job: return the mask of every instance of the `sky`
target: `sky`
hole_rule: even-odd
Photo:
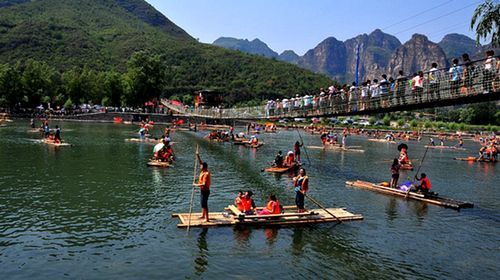
[[[448,33],[458,33],[466,35],[474,39],[474,32],[469,29],[470,20],[475,9],[482,1],[468,0],[352,0],[146,0],[168,18],[195,38],[204,43],[211,43],[220,37],[231,37],[251,40],[258,38],[264,42],[272,49],[280,53],[285,50],[292,50],[301,55],[328,37],[333,37],[343,41],[364,33],[370,33],[377,28],[396,37],[403,43],[409,40],[414,33],[425,34],[432,42],[438,42]]]

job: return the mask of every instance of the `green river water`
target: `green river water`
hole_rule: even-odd
[[[173,167],[168,169],[148,168],[146,164],[153,145],[125,142],[126,138],[136,137],[136,127],[124,125],[59,122],[63,129],[63,139],[74,146],[55,148],[39,143],[37,133],[29,133],[27,121],[16,121],[0,129],[0,278],[5,279],[310,279],[496,279],[500,271],[500,198],[498,167],[493,164],[454,161],[453,157],[475,155],[478,144],[466,140],[467,151],[447,151],[429,150],[422,168],[428,175],[435,191],[447,197],[474,202],[475,208],[458,211],[345,186],[345,181],[360,179],[376,182],[388,180],[390,160],[398,154],[395,145],[369,142],[359,136],[350,138],[348,144],[364,146],[365,153],[345,153],[307,149],[312,164],[306,165],[310,181],[311,195],[329,207],[346,207],[349,212],[362,214],[365,220],[345,223],[273,228],[192,228],[189,234],[175,226],[179,222],[170,215],[176,212],[188,212],[193,174],[194,151],[197,144],[212,173],[212,192],[209,202],[211,211],[219,212],[233,201],[237,189],[254,190],[257,205],[264,205],[268,193],[276,193],[282,203],[292,205],[294,200],[290,175],[277,176],[261,172],[278,150],[288,150],[299,137],[296,131],[284,131],[260,136],[266,145],[257,151],[228,144],[210,143],[202,140],[203,132],[177,132],[173,134],[177,159]],[[422,143],[410,143],[410,158],[422,158],[425,149]],[[320,137],[302,134],[307,145],[320,145]],[[200,212],[197,198],[194,211]]]

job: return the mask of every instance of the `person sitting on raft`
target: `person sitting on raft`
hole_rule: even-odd
[[[254,136],[253,135],[249,141],[249,144],[252,145],[256,145],[258,144],[258,140],[257,137]]]
[[[283,167],[284,160],[283,158],[282,151],[279,151],[274,160],[273,166],[278,167]]]
[[[478,160],[484,160],[484,156],[487,149],[487,148],[488,147],[484,146],[480,148],[479,152],[479,156]]]
[[[435,142],[433,138],[431,137],[430,136],[429,143],[431,146],[435,146]]]
[[[235,198],[234,203],[238,210],[242,212],[244,211],[243,199],[244,197],[242,190],[238,191],[237,197]]]
[[[462,138],[460,136],[458,146],[459,148],[463,148],[464,142]]]
[[[252,198],[253,192],[251,191],[247,191],[243,197],[241,198],[243,206],[243,210],[242,212],[246,215],[254,215],[255,213],[255,208],[256,208],[254,200]]]
[[[415,176],[415,180],[421,181],[415,186],[416,190],[417,191],[422,193],[425,195],[429,194],[430,191],[432,186],[430,182],[425,173],[421,173],[421,178],[418,178],[416,174]]]
[[[272,193],[269,197],[269,200],[266,207],[260,211],[259,210],[258,215],[264,215],[277,214],[281,214],[281,209],[280,204],[275,195],[273,194]]]
[[[399,160],[399,164],[403,165],[404,164],[408,164],[410,163],[407,152],[406,153],[406,148],[403,147],[400,152]]]
[[[286,156],[284,165],[288,167],[293,165],[294,163],[295,165],[295,156],[293,152],[294,151],[289,151]]]
[[[397,158],[395,158],[390,169],[392,175],[391,176],[390,187],[393,188],[397,188],[397,186],[399,178],[399,173],[400,167],[401,167]]]

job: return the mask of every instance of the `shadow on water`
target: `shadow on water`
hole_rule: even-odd
[[[198,250],[198,254],[195,257],[194,262],[196,273],[197,276],[201,276],[206,270],[208,266],[208,244],[206,238],[208,232],[208,228],[204,228],[202,229],[201,229],[200,233],[197,239]]]

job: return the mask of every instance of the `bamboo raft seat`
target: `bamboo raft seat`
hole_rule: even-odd
[[[249,225],[257,226],[276,225],[290,225],[328,223],[342,221],[349,221],[362,220],[364,216],[357,214],[353,214],[347,211],[343,208],[329,208],[327,210],[336,216],[338,220],[322,209],[311,209],[310,211],[302,213],[295,213],[291,212],[282,214],[260,215],[245,215],[238,210],[235,205],[229,205],[224,212],[209,213],[210,221],[208,222],[198,219],[201,213],[192,213],[191,218],[191,222],[189,222],[189,213],[174,213],[171,217],[178,218],[181,222],[176,226],[180,228],[188,227],[188,223],[192,227],[211,227],[226,226]],[[296,211],[296,206],[284,206],[284,211]],[[263,208],[257,208],[258,211]]]
[[[462,208],[471,208],[475,205],[473,203],[456,200],[442,197],[438,196],[426,196],[422,194],[413,192],[408,192],[401,190],[383,186],[378,184],[358,180],[356,181],[347,181],[345,185],[362,188],[381,193],[402,197],[408,199],[412,199],[441,206],[448,208],[452,208],[458,210]]]

